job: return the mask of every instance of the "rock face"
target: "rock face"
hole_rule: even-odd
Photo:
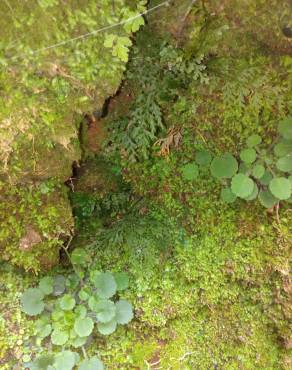
[[[1,23],[0,64],[0,222],[0,257],[26,269],[37,271],[44,267],[49,267],[58,261],[58,251],[61,241],[72,233],[73,225],[72,212],[64,182],[71,177],[73,162],[78,162],[81,157],[79,138],[79,128],[83,114],[101,108],[105,99],[114,94],[119,86],[125,69],[126,60],[124,54],[122,60],[115,56],[112,49],[104,47],[105,36],[119,33],[129,44],[132,31],[131,24],[86,38],[73,41],[68,40],[129,18],[144,10],[144,1],[138,1],[131,5],[127,0],[116,3],[105,0],[99,1],[82,1],[70,0],[65,3],[54,0],[40,0],[32,2],[12,0],[0,4]]]

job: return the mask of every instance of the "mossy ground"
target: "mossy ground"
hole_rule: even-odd
[[[184,31],[174,26],[174,19],[178,18],[177,8],[165,9],[163,15],[169,14],[166,28],[171,24],[171,33],[167,37],[167,42],[175,45],[180,42],[186,54],[201,50],[209,84],[202,84],[197,81],[180,90],[176,101],[166,102],[162,105],[166,130],[160,132],[160,138],[166,138],[168,128],[175,127],[180,130],[182,138],[178,147],[171,146],[168,156],[159,156],[157,146],[151,149],[147,160],[134,163],[117,161],[111,164],[112,173],[118,174],[114,187],[104,182],[100,191],[101,182],[94,177],[99,175],[100,162],[91,159],[88,166],[92,175],[81,180],[76,184],[75,195],[81,209],[77,216],[77,236],[72,246],[84,247],[95,254],[97,267],[104,270],[127,271],[131,278],[130,289],[124,294],[135,306],[135,320],[109,337],[96,336],[87,351],[98,354],[109,369],[203,369],[290,369],[292,365],[291,354],[291,284],[289,277],[291,270],[291,209],[283,205],[280,210],[280,224],[276,220],[275,214],[268,212],[255,202],[238,201],[232,205],[226,205],[220,199],[220,186],[204,169],[196,181],[191,182],[183,179],[180,170],[181,166],[193,160],[195,150],[205,147],[218,152],[229,150],[236,155],[241,145],[251,133],[262,133],[267,144],[272,141],[278,119],[289,113],[291,101],[289,58],[285,53],[289,43],[276,31],[272,31],[274,46],[278,37],[282,41],[281,55],[276,55],[263,48],[265,34],[261,33],[258,40],[253,36],[254,18],[249,18],[255,2],[249,1],[243,12],[238,1],[232,1],[207,9],[213,16],[209,19],[199,10],[191,14]],[[150,23],[151,27],[161,26],[155,39],[151,28],[143,30],[137,40],[138,55],[143,58],[157,56],[165,37],[161,37],[165,31],[155,18]],[[136,97],[135,82],[141,78],[141,67],[135,63],[130,73],[137,77],[125,84],[124,93]],[[125,114],[124,104],[119,111],[119,99],[124,103],[123,91],[107,121]],[[262,19],[266,19],[267,0],[256,4]],[[10,321],[9,317],[2,330],[6,334]],[[11,303],[4,301],[5,310],[12,309]],[[179,39],[172,39],[172,34],[177,35],[179,29]],[[183,7],[180,14],[184,15],[187,7]],[[5,342],[6,355],[9,348]]]

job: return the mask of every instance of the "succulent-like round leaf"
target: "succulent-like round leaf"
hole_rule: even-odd
[[[73,352],[68,350],[58,353],[55,357],[54,366],[56,370],[72,370],[75,365],[75,358],[76,360],[75,353]]]
[[[89,317],[85,317],[87,318],[77,318],[74,324],[74,329],[77,334],[81,337],[85,337],[89,336],[92,332],[94,325],[93,320]]]
[[[80,277],[76,274],[78,273],[71,273],[67,278],[65,283],[66,287],[67,287],[72,290],[76,289],[80,282]],[[79,274],[84,273],[80,271]]]
[[[78,368],[78,370],[104,370],[104,366],[102,362],[96,357],[91,357],[93,358],[83,360]]]
[[[247,201],[251,201],[257,198],[259,191],[258,187],[256,183],[254,183],[254,188],[252,194],[246,198],[244,199]]]
[[[280,141],[280,142],[276,144],[274,148],[274,152],[276,156],[281,157],[292,153],[292,140],[284,140],[284,139]]]
[[[95,297],[96,296],[91,296],[88,301],[88,305],[91,310],[95,312],[96,312],[96,309],[98,308],[96,308],[100,300]]]
[[[260,144],[262,142],[262,138],[259,135],[255,134],[253,135],[251,135],[247,140],[247,146],[250,148],[255,147],[255,146]]]
[[[258,198],[261,204],[266,208],[271,208],[277,204],[278,203],[278,199],[273,196],[269,190],[265,191],[261,191],[259,194]]]
[[[254,183],[252,179],[251,179],[247,176],[243,174],[237,174],[232,178],[231,185],[231,189],[233,193],[239,197],[244,199],[248,197],[253,193],[254,187]]]
[[[250,169],[250,165],[245,164],[247,163],[241,162],[238,169],[238,173],[241,173],[246,174]]]
[[[241,151],[240,156],[241,160],[246,163],[249,164],[253,163],[256,159],[257,155],[255,149],[251,148],[248,148]]]
[[[290,140],[292,139],[292,116],[289,116],[280,122],[279,125],[278,129],[280,133],[285,139]]]
[[[83,265],[87,263],[88,253],[85,249],[80,248],[75,248],[71,254],[71,260],[73,264],[79,265]]]
[[[278,177],[272,179],[269,185],[269,189],[273,195],[277,198],[281,200],[285,200],[290,198],[291,194],[291,185],[290,181],[286,178],[282,177]]]
[[[265,171],[264,175],[260,178],[260,183],[263,185],[267,185],[265,186],[269,185],[269,184],[273,177],[271,173],[269,171]]]
[[[221,199],[226,203],[232,203],[236,200],[237,196],[232,192],[230,188],[223,188],[221,191]]]
[[[60,306],[62,310],[72,310],[74,308],[75,304],[76,303],[74,298],[69,294],[65,294],[60,300]]]
[[[116,304],[116,317],[117,323],[124,325],[125,324],[129,323],[133,318],[133,308],[131,304],[128,301],[124,300],[119,300]]]
[[[221,179],[226,178],[230,178],[234,176],[238,169],[238,164],[236,160],[230,153],[227,153],[219,157],[215,157],[212,162],[211,165],[211,174],[216,178]]]
[[[51,340],[54,345],[58,345],[62,346],[63,345],[68,341],[69,337],[68,333],[64,331],[57,329],[56,329],[52,332],[51,339]]]
[[[23,294],[21,298],[22,307],[22,311],[26,313],[27,315],[32,316],[40,314],[44,309],[45,306],[43,301],[44,295],[42,291],[40,289],[36,288],[28,288]]]
[[[211,162],[212,158],[212,156],[210,152],[205,150],[201,150],[203,151],[198,151],[196,154],[195,160],[198,165],[203,166],[209,166]]]
[[[38,337],[42,339],[50,335],[52,328],[51,324],[49,323],[49,319],[45,319],[41,318],[35,322],[35,329]]]
[[[98,296],[102,298],[109,298],[113,296],[116,293],[117,289],[117,285],[114,278],[112,274],[108,272],[104,272],[106,273],[100,273],[96,275],[94,280],[94,284],[96,288]]]
[[[89,299],[90,295],[90,291],[88,289],[84,288],[80,290],[78,294],[78,295],[80,299],[80,300],[85,301],[87,301]]]
[[[116,319],[113,319],[113,320],[107,323],[103,323],[99,322],[97,325],[97,328],[100,334],[105,335],[109,335],[113,333],[116,329],[117,325],[117,323]]]
[[[116,307],[114,303],[112,301],[108,300],[100,300],[96,306],[96,308],[97,318],[99,322],[106,323],[110,321],[115,317],[116,313]]]
[[[264,166],[260,164],[257,164],[253,167],[252,172],[252,176],[257,179],[261,179],[264,175],[265,174],[265,170]]]
[[[277,163],[276,161],[276,166],[280,171],[284,172],[288,172],[292,171],[292,154],[289,154],[285,156],[278,159]]]
[[[56,296],[62,295],[64,292],[66,288],[66,280],[64,276],[62,275],[58,275],[56,276],[55,276],[53,284],[53,294]]]
[[[87,310],[85,306],[81,305],[78,305],[75,309],[75,313],[81,318],[85,318],[87,314]]]
[[[82,347],[87,342],[88,338],[89,337],[77,337],[73,339],[72,338],[71,342],[70,342],[73,347],[76,348]]]
[[[126,290],[129,286],[129,277],[127,273],[123,272],[116,272],[118,273],[114,273],[114,278],[116,282],[117,286],[117,290],[119,291]]]
[[[30,367],[30,370],[47,370],[49,366],[53,365],[54,361],[54,355],[50,354],[43,354],[45,355],[41,355],[35,359]]]
[[[182,175],[185,180],[191,181],[197,178],[199,173],[199,169],[196,163],[192,162],[193,163],[189,163],[181,167],[181,171]]]
[[[42,278],[39,283],[39,288],[45,295],[49,295],[49,294],[53,293],[53,278],[49,276]]]

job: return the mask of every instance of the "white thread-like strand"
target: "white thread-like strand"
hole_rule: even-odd
[[[139,18],[144,15],[146,15],[151,12],[163,6],[169,5],[169,0],[164,1],[164,2],[144,11],[144,12],[140,13],[137,15],[115,24],[103,27],[97,30],[84,34],[78,36],[70,39],[65,40],[55,44],[49,46],[34,50],[28,53],[14,56],[8,59],[13,60],[23,58],[40,53],[45,51],[65,45],[78,40],[84,39],[97,34],[117,27],[131,22]]]

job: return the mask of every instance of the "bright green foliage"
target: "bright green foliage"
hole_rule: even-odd
[[[265,172],[265,168],[264,166],[260,164],[257,164],[253,167],[252,172],[252,176],[257,179],[261,179],[264,176]]]
[[[275,177],[277,178],[273,178],[269,184],[269,189],[273,195],[277,198],[281,200],[286,200],[290,198],[291,194],[291,188],[292,188],[291,184],[289,180],[283,177]]]
[[[40,288],[30,288],[23,293],[21,300],[23,312],[31,316],[42,314],[35,323],[35,335],[38,342],[49,337],[53,346],[62,346],[67,349],[71,347],[78,348],[85,345],[94,332],[95,326],[98,332],[103,335],[109,335],[115,331],[118,324],[124,325],[133,319],[133,308],[131,304],[123,299],[115,301],[107,299],[114,296],[119,291],[124,291],[128,286],[129,279],[127,274],[123,272],[112,274],[108,272],[104,273],[94,269],[91,264],[84,264],[86,260],[91,261],[84,249],[77,248],[72,252],[70,259],[75,271],[67,276],[59,275],[45,277],[41,279],[39,284]],[[66,350],[53,357],[54,369],[59,370],[66,363],[66,368],[70,369],[80,361],[73,352]],[[37,364],[43,360],[41,356],[34,361],[37,370],[42,368]],[[77,294],[81,300],[76,299]]]
[[[255,135],[251,135],[247,140],[247,146],[250,148],[252,148],[258,145],[262,142],[262,138],[258,135],[254,134]]]
[[[250,164],[254,162],[256,158],[256,151],[252,148],[247,148],[249,149],[245,149],[240,153],[240,157],[242,161],[248,164]]]
[[[96,357],[92,357],[92,358],[87,360],[87,359],[82,361],[78,369],[79,370],[103,370],[104,368],[104,367],[101,361]]]

